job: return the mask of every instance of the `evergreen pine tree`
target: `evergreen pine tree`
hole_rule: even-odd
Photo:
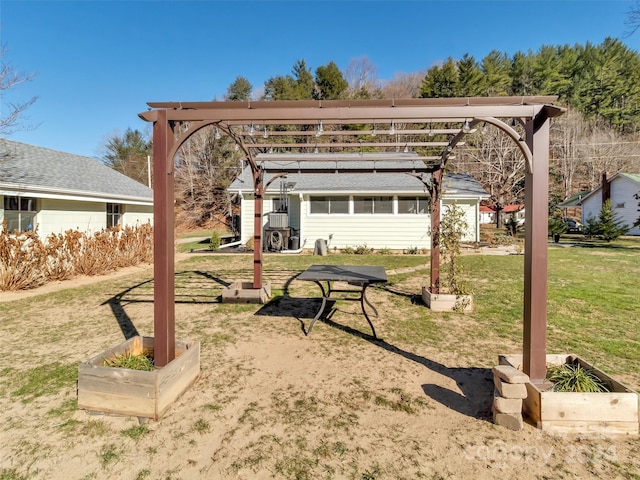
[[[618,238],[628,232],[629,228],[621,220],[617,218],[612,209],[611,199],[609,199],[603,204],[599,214],[599,234],[603,240],[609,242]]]

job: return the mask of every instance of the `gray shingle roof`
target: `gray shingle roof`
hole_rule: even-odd
[[[424,184],[414,176],[404,173],[383,172],[385,167],[404,167],[409,169],[421,162],[417,156],[413,160],[409,154],[407,161],[384,162],[384,155],[377,155],[374,163],[370,154],[364,154],[366,160],[352,161],[343,161],[339,163],[340,173],[288,173],[285,182],[295,184],[292,191],[304,193],[338,192],[361,193],[373,192],[380,193],[421,193],[425,191]],[[488,194],[476,180],[465,174],[446,174],[444,180],[444,193],[453,196],[463,197],[468,196],[488,198]],[[281,161],[257,160],[266,170],[264,181],[266,185],[281,168],[299,168],[301,172],[310,168],[332,169],[336,167],[336,161],[306,162],[303,156],[301,160]],[[229,187],[229,191],[253,191],[253,182],[250,168],[248,165]],[[375,168],[377,172],[367,173],[348,173],[349,168]],[[280,188],[280,180],[275,180],[267,189],[267,193],[277,193]],[[430,179],[430,174],[422,173],[423,178]]]
[[[61,191],[68,193],[94,195],[98,194],[116,199],[132,199],[151,201],[153,196],[152,189],[110,168],[93,158],[72,154],[4,139],[0,139],[0,183],[18,186],[28,192],[29,188],[54,192]]]

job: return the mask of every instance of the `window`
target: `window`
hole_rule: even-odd
[[[310,214],[349,214],[349,197],[345,196],[315,196],[310,198]]]
[[[354,214],[393,214],[393,197],[389,196],[370,196],[364,197],[354,197]]]
[[[429,214],[429,203],[427,197],[398,197],[398,214]]]
[[[107,228],[118,226],[120,223],[122,212],[122,205],[118,204],[107,203]]]
[[[24,232],[25,231],[33,230],[34,226],[34,221],[36,213],[36,199],[29,197],[4,196],[4,217],[7,223],[7,228],[9,232],[18,231]]]

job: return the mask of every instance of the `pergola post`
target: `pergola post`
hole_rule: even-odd
[[[549,119],[543,116],[542,123],[535,116],[526,122],[525,127],[527,144],[532,153],[532,171],[528,169],[525,175],[525,212],[526,216],[525,231],[524,298],[523,361],[523,368],[533,383],[542,383],[546,375],[547,289],[548,201],[549,149]]]
[[[432,294],[436,294],[440,293],[440,242],[439,237],[440,231],[441,197],[443,174],[443,169],[438,169],[432,173],[432,186],[430,190],[431,200],[431,231],[432,243],[430,257],[430,283],[429,287]]]
[[[173,142],[173,133],[168,123],[166,110],[159,110],[157,121],[153,123],[154,207],[154,363],[156,367],[163,367],[173,360],[175,356],[175,334],[174,275],[175,271],[174,262],[174,188],[173,159],[169,157]]]
[[[262,289],[262,227],[263,205],[263,196],[264,192],[263,173],[262,168],[253,172],[254,176],[254,247],[253,289]]]

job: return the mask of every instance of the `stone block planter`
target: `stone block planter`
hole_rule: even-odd
[[[176,340],[176,358],[164,367],[149,371],[144,371],[104,366],[104,361],[125,354],[138,355],[147,352],[153,352],[154,338],[136,336],[80,364],[78,371],[78,408],[91,411],[156,419],[161,418],[175,401],[195,382],[200,372],[200,344],[196,341]]]
[[[611,392],[593,393],[565,392],[555,392],[550,390],[552,384],[538,385],[527,382],[527,397],[524,401],[523,408],[525,414],[539,429],[560,433],[632,434],[637,435],[639,431],[639,398],[638,394],[576,355],[564,354],[551,354],[546,357],[547,365],[558,365],[575,361],[579,362],[583,368],[591,369],[603,382]],[[509,365],[522,370],[523,355],[499,355],[500,365]]]
[[[469,312],[473,311],[473,296],[469,295],[435,294],[431,293],[427,287],[422,287],[422,298],[427,307],[436,312],[452,311],[461,312]]]

